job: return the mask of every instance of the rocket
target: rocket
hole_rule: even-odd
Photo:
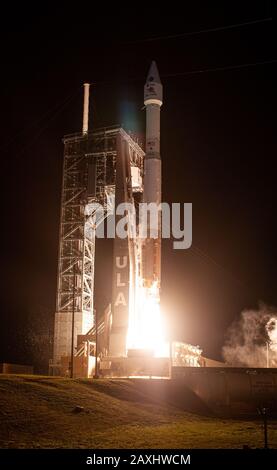
[[[144,164],[144,191],[143,202],[148,204],[153,203],[159,205],[161,202],[161,167],[160,144],[160,109],[163,101],[163,89],[156,64],[153,60],[149,70],[144,88],[144,104],[146,108],[146,150]],[[145,287],[149,288],[154,285],[160,290],[161,270],[161,215],[159,212],[158,221],[158,228],[154,236],[152,231],[152,238],[148,235],[144,242],[142,260],[143,258],[143,282]],[[149,225],[148,227],[148,233],[149,235]]]

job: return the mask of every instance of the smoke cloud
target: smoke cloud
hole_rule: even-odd
[[[226,340],[222,352],[224,359],[227,364],[235,366],[262,367],[267,367],[267,356],[269,361],[269,367],[277,367],[277,309],[261,304],[258,310],[243,310],[239,319],[233,322],[227,331]]]

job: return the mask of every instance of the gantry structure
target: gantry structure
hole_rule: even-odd
[[[94,279],[95,265],[96,231],[106,217],[113,212],[115,203],[133,201],[133,194],[142,192],[142,180],[144,152],[137,142],[119,126],[97,129],[91,132],[67,135],[63,138],[64,146],[64,155],[60,223],[58,273],[54,338],[54,353],[52,367],[55,373],[60,373],[62,358],[70,358],[73,337],[74,354],[81,354],[77,350],[78,337],[86,335],[93,330],[95,324],[94,305]],[[124,323],[129,312],[126,311]],[[74,323],[72,328],[73,314]]]

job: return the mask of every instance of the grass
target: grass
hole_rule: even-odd
[[[2,375],[0,379],[0,448],[155,448],[241,448],[244,444],[253,447],[263,447],[263,435],[260,421],[222,419],[194,414],[165,403],[144,389],[142,381],[100,379],[96,381],[82,379],[76,380],[37,376],[20,376]],[[269,446],[277,448],[277,421],[269,424]],[[76,406],[83,406],[85,411],[78,413],[73,412]]]

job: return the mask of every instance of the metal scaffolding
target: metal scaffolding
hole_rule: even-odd
[[[109,212],[111,196],[115,194],[117,149],[117,138],[118,132],[126,143],[129,150],[129,164],[142,170],[144,153],[139,145],[119,126],[100,129],[84,134],[72,134],[64,137],[64,161],[61,206],[59,255],[56,306],[53,366],[59,366],[62,357],[70,355],[71,342],[72,312],[75,311],[74,348],[77,344],[77,336],[86,334],[94,325],[93,301],[94,297],[95,238],[96,229],[102,222]]]

